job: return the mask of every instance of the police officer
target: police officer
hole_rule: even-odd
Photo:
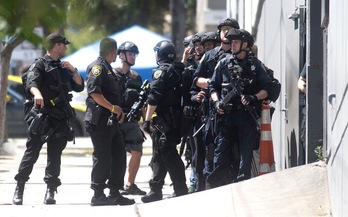
[[[301,119],[300,134],[301,147],[300,154],[300,165],[301,165],[305,164],[306,148],[306,82],[306,75],[307,67],[305,63],[300,73],[297,85],[300,92],[300,99],[299,103],[302,113]]]
[[[110,64],[116,60],[117,54],[117,42],[111,38],[103,38],[100,43],[99,57],[87,67],[87,86],[88,96],[86,100],[87,110],[84,120],[86,124],[86,131],[90,134],[94,149],[93,156],[93,166],[91,176],[91,187],[94,191],[94,195],[91,200],[91,206],[106,205],[127,205],[134,204],[135,201],[122,196],[119,191],[123,186],[124,178],[126,167],[126,154],[124,146],[123,139],[120,129],[119,124],[123,122],[125,115],[121,107],[121,95],[118,78],[115,74]],[[105,196],[104,191],[105,187],[111,189],[108,197]]]
[[[121,60],[121,66],[114,69],[115,73],[119,77],[122,97],[121,102],[121,108],[126,115],[129,113],[134,103],[138,101],[139,94],[141,90],[142,80],[141,76],[131,68],[135,63],[136,57],[139,53],[138,47],[132,42],[126,41],[119,46],[118,50],[118,54]],[[123,189],[120,190],[121,194],[126,195],[130,194],[137,195],[144,195],[147,193],[139,189],[135,183],[135,179],[139,168],[142,155],[142,151],[144,139],[144,133],[142,132],[138,123],[139,122],[142,112],[140,109],[137,114],[128,121],[127,119],[119,126],[122,133],[126,149],[131,155],[128,166],[128,177],[126,185]]]
[[[251,165],[253,150],[258,147],[259,138],[257,128],[257,117],[260,113],[261,104],[261,100],[267,98],[267,92],[270,87],[271,80],[266,71],[263,64],[256,58],[249,54],[250,47],[248,46],[248,42],[245,31],[241,31],[236,29],[230,29],[226,35],[231,42],[231,48],[232,54],[224,58],[218,63],[211,79],[210,88],[211,97],[214,103],[218,121],[218,127],[217,146],[214,152],[213,171],[208,177],[207,181],[212,188],[231,183],[233,178],[230,172],[231,158],[230,160],[233,141],[237,140],[239,145],[240,160],[237,181],[245,180],[251,178]],[[236,139],[233,132],[237,132]]]
[[[236,19],[230,18],[224,18],[219,21],[217,28],[217,33],[219,40],[221,43],[219,47],[216,47],[206,52],[201,59],[195,72],[193,76],[192,99],[199,103],[204,102],[202,106],[205,111],[203,113],[205,117],[203,117],[205,123],[204,130],[204,140],[206,148],[204,174],[205,179],[207,178],[213,169],[213,153],[216,145],[215,145],[214,141],[216,134],[214,127],[215,123],[214,122],[213,115],[211,107],[212,107],[209,94],[205,94],[208,90],[210,79],[214,71],[214,69],[218,61],[223,58],[226,54],[231,52],[230,48],[230,42],[225,36],[229,29],[236,28],[234,29],[239,29],[239,25]],[[210,188],[210,186],[206,186],[206,188]]]
[[[221,42],[220,47],[217,47],[205,53],[201,59],[197,69],[194,75],[194,83],[197,87],[202,88],[208,88],[209,79],[210,79],[214,71],[214,69],[218,61],[224,57],[225,53],[230,53],[230,42],[225,36],[229,29],[234,28],[239,30],[239,24],[236,19],[230,18],[224,18],[219,21],[217,28],[219,30],[217,31]]]
[[[69,104],[71,97],[70,91],[81,92],[84,88],[84,83],[82,78],[74,67],[68,62],[58,59],[64,56],[67,48],[66,45],[71,44],[66,38],[58,33],[52,33],[46,37],[45,45],[48,52],[42,58],[38,58],[30,67],[27,74],[27,78],[24,82],[25,86],[25,90],[28,100],[25,105],[26,115],[26,120],[30,126],[28,132],[28,139],[26,145],[27,148],[21,162],[15,179],[17,183],[13,200],[13,204],[22,205],[23,201],[24,184],[28,181],[34,165],[38,158],[43,144],[47,141],[47,163],[44,180],[47,185],[47,189],[44,200],[44,204],[55,204],[54,195],[57,189],[61,184],[59,177],[60,173],[61,159],[62,152],[66,146],[68,140],[73,141],[73,133],[69,125],[69,121],[74,115],[73,111]],[[44,119],[35,119],[31,115],[34,111],[30,111],[32,107],[37,108],[37,112],[40,110],[39,114],[33,115],[37,118],[40,114],[40,117],[47,117]],[[43,124],[46,126],[37,131],[30,127],[34,122],[39,124]],[[37,120],[42,120],[42,122],[38,123]]]
[[[202,44],[201,39],[205,32],[199,32],[193,35],[191,43],[193,44],[193,48],[194,52],[188,57],[186,52],[184,53],[183,57],[188,59],[184,61],[185,65],[185,69],[182,76],[183,92],[183,114],[182,119],[181,130],[183,137],[182,145],[188,142],[185,154],[185,158],[188,162],[188,166],[191,163],[192,168],[190,178],[190,182],[188,191],[191,193],[203,190],[204,183],[203,180],[203,174],[204,162],[205,150],[203,142],[203,136],[202,132],[198,133],[194,138],[193,136],[194,132],[202,125],[202,120],[199,113],[199,103],[191,100],[191,89],[193,82],[193,75],[198,65],[200,59],[204,54],[204,48]]]
[[[199,61],[202,57],[204,53],[204,48],[201,42],[201,37],[203,36],[204,32],[199,32],[195,34],[194,34],[189,45],[192,45],[186,47],[183,56],[182,63],[186,65],[192,66],[195,70],[196,69]],[[185,43],[186,42],[182,43],[185,44]]]
[[[179,62],[178,67],[174,66],[175,53],[175,46],[169,41],[164,40],[157,43],[154,49],[158,65],[157,69],[153,72],[150,92],[148,96],[146,116],[143,127],[146,132],[150,133],[153,141],[153,153],[151,165],[153,173],[153,177],[149,182],[151,191],[140,199],[145,203],[163,199],[162,190],[167,172],[168,172],[172,181],[174,190],[174,196],[186,195],[188,190],[186,185],[185,168],[183,163],[176,149],[176,145],[180,143],[179,127],[180,117],[182,112],[182,108],[180,104],[181,96],[180,90],[181,82],[181,74],[183,66],[179,69]],[[157,116],[152,119],[151,118],[155,111]],[[150,120],[153,126],[150,131]]]
[[[204,48],[205,52],[211,50],[219,45],[220,41],[216,32],[205,32],[201,38],[201,42]]]

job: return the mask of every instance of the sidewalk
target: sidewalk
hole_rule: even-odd
[[[90,138],[77,138],[75,145],[69,143],[62,157],[62,169],[60,178],[62,182],[55,197],[57,201],[57,205],[44,205],[43,202],[46,186],[43,181],[44,171],[46,164],[45,146],[38,161],[35,165],[31,178],[27,183],[24,194],[24,205],[16,206],[11,204],[16,183],[13,178],[17,171],[19,163],[25,149],[25,139],[17,139],[10,142],[16,146],[17,155],[9,156],[0,156],[0,215],[6,217],[33,216],[37,217],[74,216],[106,216],[149,217],[165,216],[169,217],[204,216],[235,217],[248,217],[252,216],[263,217],[310,217],[315,216],[330,217],[330,210],[326,177],[326,166],[322,163],[311,164],[265,175],[243,182],[180,197],[146,204],[141,203],[140,196],[128,196],[135,199],[136,204],[129,206],[113,206],[91,207],[90,202],[93,192],[90,188],[90,175],[92,163],[92,146]],[[151,138],[144,143],[144,153],[136,181],[139,188],[149,192],[148,182],[152,173],[148,164],[151,158]],[[173,192],[168,175],[163,191],[165,198]],[[186,170],[187,181],[191,170]]]

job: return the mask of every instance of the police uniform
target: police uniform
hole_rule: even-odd
[[[215,133],[213,127],[213,122],[211,118],[210,118],[212,110],[210,109],[212,106],[210,102],[210,97],[208,93],[206,93],[206,97],[203,101],[204,104],[200,106],[202,116],[201,118],[205,123],[204,129],[201,134],[196,137],[202,137],[205,145],[205,149],[203,155],[200,151],[199,157],[203,156],[204,160],[203,171],[204,181],[199,182],[199,188],[206,189],[206,179],[213,170],[213,153],[216,146],[214,143]],[[196,97],[194,96],[201,90],[196,85],[197,79],[201,77],[210,79],[213,75],[214,69],[218,61],[225,57],[231,50],[225,51],[220,47],[216,47],[208,51],[204,54],[199,63],[198,66],[193,75],[193,83],[191,89],[192,98]],[[197,158],[197,163],[200,164],[201,160]]]
[[[142,80],[140,75],[135,72],[136,71],[131,70],[124,74],[123,73],[120,68],[116,68],[115,70],[120,80],[121,94],[122,92],[121,105],[122,109],[126,116],[130,111],[133,104],[139,100],[139,93],[141,90]],[[142,152],[142,145],[144,141],[144,135],[140,128],[138,122],[141,116],[141,111],[139,111],[138,114],[135,114],[135,119],[131,121],[126,120],[120,125],[120,129],[122,133],[124,140],[125,145],[127,152],[132,150]]]
[[[205,153],[205,147],[203,139],[203,131],[198,132],[193,138],[193,134],[202,126],[203,119],[201,117],[200,104],[196,100],[196,95],[198,92],[194,91],[192,94],[191,89],[193,82],[193,75],[197,67],[197,63],[195,60],[191,61],[188,60],[184,71],[182,79],[183,89],[183,112],[182,121],[180,129],[185,140],[187,141],[182,141],[188,143],[189,148],[187,148],[185,154],[185,158],[189,158],[191,162],[192,171],[190,177],[190,182],[189,191],[191,192],[200,191],[205,189],[203,174]]]
[[[305,163],[306,143],[306,94],[304,93],[300,93],[300,97],[299,104],[301,109],[300,109],[302,114],[301,118],[300,133],[301,149],[302,149],[299,154],[300,156],[300,163],[303,164]],[[306,73],[307,69],[306,68],[306,63],[301,71],[300,76],[301,77],[305,79],[306,79]]]
[[[176,196],[187,194],[187,190],[185,174],[185,168],[176,148],[176,147],[180,142],[180,134],[179,130],[182,108],[180,104],[181,100],[181,75],[174,71],[172,64],[174,63],[161,63],[153,73],[150,93],[149,93],[147,102],[148,104],[157,106],[156,111],[157,116],[152,120],[155,130],[151,135],[153,142],[153,154],[151,163],[151,167],[153,172],[153,177],[149,182],[151,192],[142,198],[142,202],[151,202],[147,199],[153,192],[160,196],[156,199],[162,199],[162,189],[167,172],[168,172],[173,183],[174,192]]]
[[[107,109],[97,104],[90,95],[94,93],[102,94],[108,102],[114,105],[121,105],[121,95],[118,77],[115,74],[110,64],[102,57],[99,57],[87,67],[87,86],[88,96],[86,100],[87,108],[86,114],[84,120],[86,124],[86,131],[90,134],[94,149],[93,156],[93,165],[91,177],[91,188],[96,191],[102,191],[106,188],[110,188],[110,192],[112,191],[116,193],[123,187],[126,167],[126,152],[125,152],[123,139],[117,118]],[[111,116],[112,125],[108,125],[108,121]]]
[[[237,140],[239,145],[240,160],[237,180],[239,181],[251,178],[251,163],[253,154],[253,150],[258,148],[259,138],[255,114],[260,114],[261,110],[261,101],[249,104],[251,112],[247,111],[246,107],[241,104],[241,99],[239,95],[229,98],[232,89],[231,84],[232,79],[240,78],[239,82],[243,82],[242,95],[253,95],[262,90],[268,91],[271,81],[262,63],[257,59],[250,56],[243,59],[237,59],[233,55],[229,55],[218,63],[211,79],[211,83],[209,87],[211,92],[217,92],[221,100],[227,100],[223,115],[218,115],[218,135],[216,139],[217,145],[214,154],[213,171],[208,177],[207,181],[211,187],[216,187],[233,182],[233,175],[230,171],[231,159],[231,150],[233,141]],[[240,73],[235,73],[237,68]]]
[[[28,139],[26,145],[27,148],[20,164],[15,180],[24,182],[28,181],[34,165],[38,158],[43,144],[47,141],[47,163],[44,180],[50,189],[55,189],[62,184],[59,178],[61,162],[61,156],[62,152],[66,146],[68,140],[72,140],[72,132],[69,126],[69,120],[73,114],[72,108],[67,103],[64,99],[71,100],[70,91],[81,92],[84,88],[84,84],[79,85],[74,81],[72,72],[60,66],[60,60],[55,61],[50,56],[46,55],[36,60],[31,66],[28,71],[27,78],[27,82],[25,91],[27,96],[32,96],[30,92],[30,87],[35,87],[39,89],[44,99],[44,107],[41,111],[47,114],[46,125],[43,135],[35,135],[32,133],[28,133]],[[33,120],[28,113],[33,105],[33,101],[28,101],[25,106],[26,116],[26,121],[30,124]],[[60,94],[58,86],[60,84],[63,91]]]

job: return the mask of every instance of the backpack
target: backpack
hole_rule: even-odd
[[[269,90],[267,99],[273,102],[275,102],[279,97],[281,89],[281,85],[279,81],[279,80],[274,77],[274,71],[271,69],[265,66],[267,74],[268,74],[271,79],[271,81],[270,90]]]

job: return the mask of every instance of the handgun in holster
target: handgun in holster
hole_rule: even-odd
[[[33,118],[33,119],[30,124],[27,132],[35,135],[44,135],[45,131],[46,119],[47,115],[44,113],[40,111],[40,106],[37,105],[31,109],[30,114]]]

